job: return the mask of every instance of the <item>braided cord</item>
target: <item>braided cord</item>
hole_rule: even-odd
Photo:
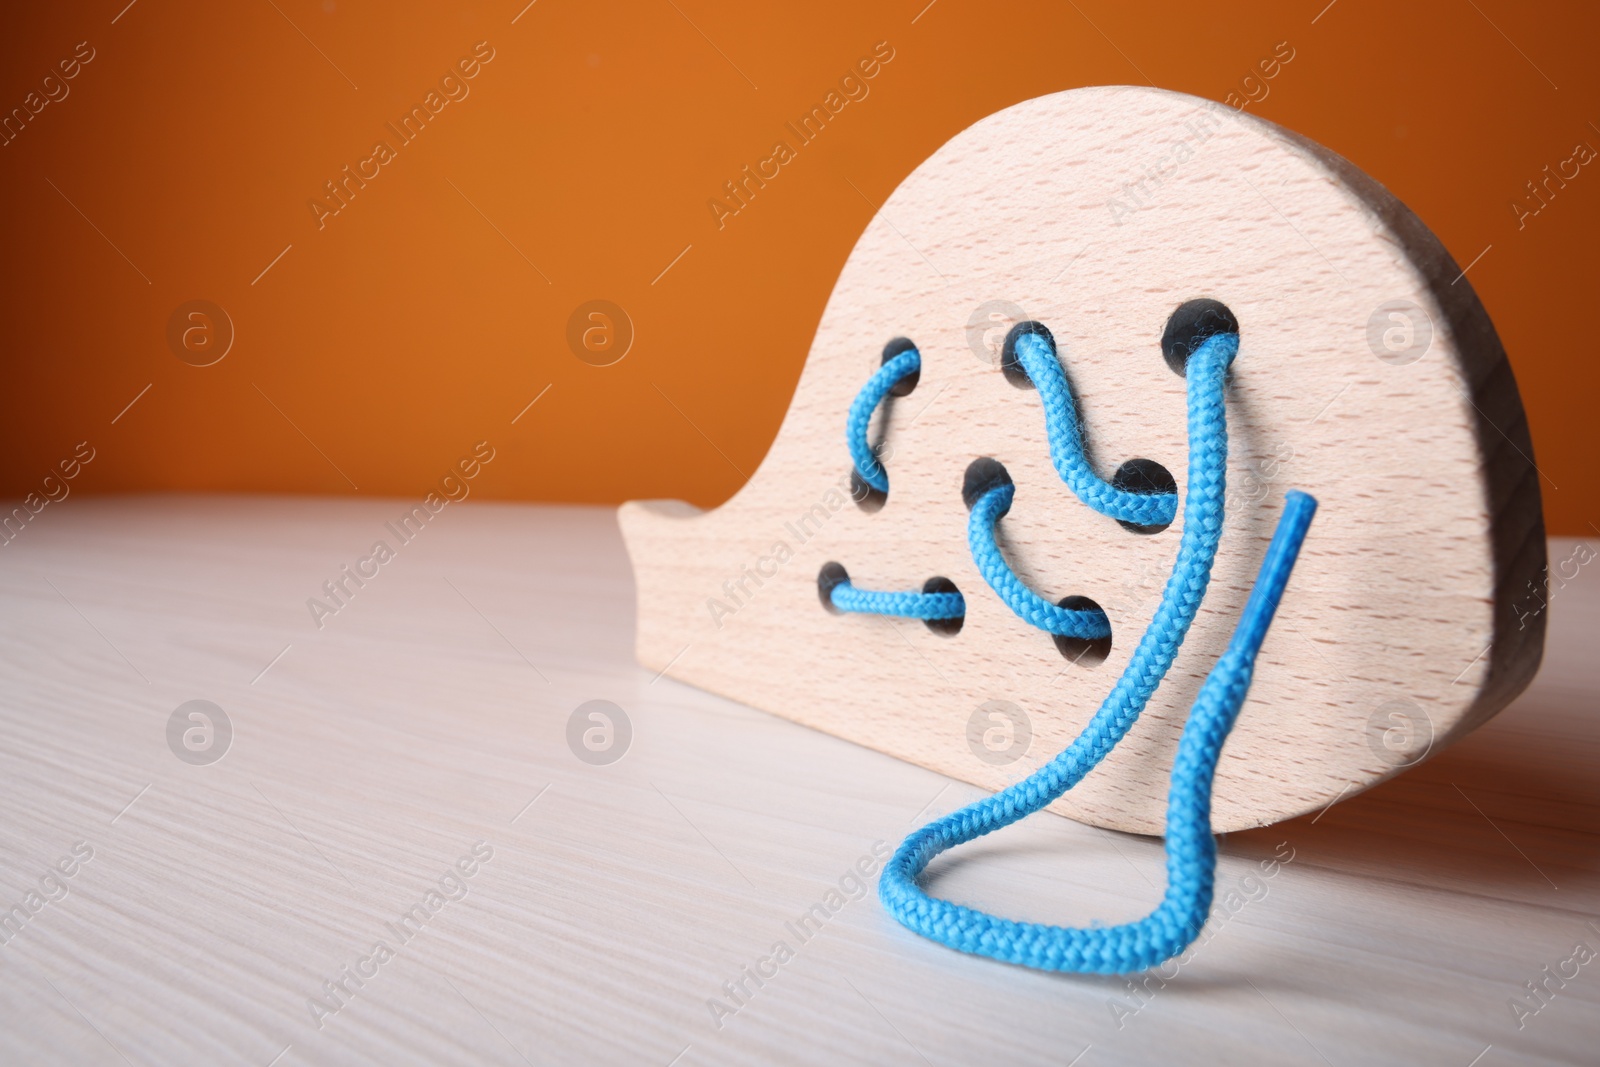
[[[965,616],[964,598],[960,592],[923,592],[917,591],[895,592],[871,591],[857,588],[846,580],[832,587],[830,594],[831,603],[841,611],[882,615],[927,620],[958,619]]]
[[[1124,671],[1084,730],[1057,756],[1022,781],[908,834],[884,870],[878,891],[885,908],[908,929],[959,950],[1040,969],[1085,973],[1127,973],[1152,966],[1183,951],[1200,933],[1213,901],[1216,849],[1210,830],[1211,790],[1220,753],[1250,687],[1254,664],[1317,506],[1311,496],[1292,490],[1246,607],[1225,650],[1202,685],[1184,727],[1171,775],[1166,829],[1167,887],[1160,904],[1144,919],[1115,926],[1063,927],[1004,919],[929,896],[917,882],[935,856],[1037,812],[1082,780],[1129,731],[1170,669],[1206,592],[1222,529],[1228,442],[1224,394],[1227,370],[1238,350],[1237,333],[1206,338],[1190,355],[1186,368],[1189,462],[1180,547],[1160,603]],[[1142,526],[1168,525],[1177,515],[1177,494],[1125,491],[1097,476],[1086,459],[1071,389],[1046,336],[1025,332],[1014,341],[1015,356],[1041,395],[1053,465],[1067,486],[1089,507],[1112,518]],[[1012,571],[998,545],[994,527],[1014,503],[1015,486],[1008,482],[991,486],[973,505],[967,536],[975,564],[991,588],[1020,618],[1047,632],[1091,640],[1110,635],[1104,611],[1063,609],[1032,592]],[[921,367],[914,348],[886,362],[854,399],[847,422],[847,444],[861,479],[887,493],[888,477],[867,442],[868,425],[879,403],[901,379]],[[828,592],[839,610],[934,620],[965,616],[960,592],[886,592],[859,590],[844,580]]]
[[[962,950],[1047,969],[1114,973],[1146,966],[1148,929],[1126,930],[1111,942],[1105,929],[1082,930],[1011,922],[929,897],[915,881],[935,855],[1021,819],[1047,805],[1083,778],[1128,732],[1173,662],[1206,591],[1222,528],[1227,449],[1224,391],[1227,370],[1237,350],[1237,335],[1213,335],[1189,357],[1186,372],[1190,461],[1180,548],[1161,600],[1126,668],[1090,722],[1066,749],[1021,782],[914,831],[902,844],[880,878],[880,899],[895,918],[918,933]],[[1158,913],[1145,920],[1165,929],[1166,913]],[[1203,872],[1184,867],[1185,878]],[[1198,929],[1179,931],[1191,939]]]
[[[1022,367],[1039,392],[1043,408],[1052,463],[1065,484],[1086,506],[1112,518],[1138,525],[1157,526],[1170,524],[1177,514],[1177,498],[1174,492],[1146,493],[1120,489],[1098,477],[1083,454],[1080,425],[1071,389],[1050,341],[1039,333],[1023,333],[1015,340],[1015,354]],[[1217,334],[1205,343],[1229,348],[1229,360],[1237,350],[1238,334]]]
[[[921,369],[920,353],[913,347],[885,362],[872,376],[850,404],[846,426],[846,441],[856,471],[865,483],[882,493],[887,493],[889,486],[887,474],[868,443],[868,430],[871,418],[884,397],[904,378]]]
[[[1054,787],[1049,766],[1003,792],[929,824],[908,837],[887,866],[880,881],[880,897],[887,909],[909,929],[959,950],[1040,969],[1086,973],[1125,973],[1151,967],[1183,951],[1200,933],[1213,901],[1216,847],[1210,831],[1211,789],[1220,752],[1249,688],[1256,656],[1278,605],[1317,505],[1313,497],[1292,490],[1249,599],[1227,648],[1206,679],[1194,703],[1180,739],[1171,777],[1166,834],[1167,888],[1160,904],[1142,920],[1108,927],[1072,928],[1008,920],[927,896],[915,882],[932,858],[946,849],[1008,824],[1037,807],[1036,799]],[[1080,736],[1057,763],[1083,740]]]
[[[846,441],[856,471],[864,483],[885,494],[889,487],[888,475],[867,441],[872,416],[884,398],[904,378],[921,370],[920,353],[911,347],[885,362],[860,390],[850,405],[846,426]],[[964,618],[965,604],[960,592],[876,591],[860,589],[845,581],[834,586],[829,593],[831,603],[841,611],[929,620]]]
[[[1015,491],[1014,485],[1008,482],[995,485],[983,494],[974,505],[969,519],[968,534],[970,551],[978,570],[997,595],[1020,618],[1037,628],[1053,634],[1091,640],[1109,637],[1111,632],[1108,618],[1102,610],[1063,608],[1037,595],[1013,572],[996,542],[995,526],[1012,505]]]

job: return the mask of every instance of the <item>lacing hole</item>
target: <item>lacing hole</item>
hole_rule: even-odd
[[[849,577],[844,567],[837,562],[831,561],[824,564],[819,572],[817,581],[820,600],[827,611],[835,615],[845,614],[832,602],[831,595],[835,587],[848,581]]]
[[[953,636],[961,631],[964,621],[964,615],[955,618],[941,619],[927,619],[923,621],[929,630],[945,636]],[[922,593],[948,593],[959,592],[958,587],[950,580],[940,575],[927,580],[922,588]]]
[[[886,364],[906,351],[911,350],[917,347],[910,339],[903,337],[895,337],[883,347],[881,365]],[[920,368],[898,381],[888,394],[893,397],[902,397],[908,395],[914,390],[920,379]]]
[[[962,489],[962,499],[969,512],[981,497],[996,486],[1014,484],[1005,467],[995,459],[988,457],[981,457],[972,461],[965,471]]]
[[[1177,488],[1176,480],[1166,468],[1152,460],[1137,458],[1123,463],[1113,475],[1112,484],[1114,488],[1128,492],[1143,494],[1175,493]],[[1119,524],[1129,531],[1141,534],[1157,534],[1167,529],[1171,523],[1147,525],[1118,520]]]
[[[869,514],[876,513],[884,507],[887,501],[887,494],[868,484],[852,465],[850,472],[850,496],[862,511]]]
[[[1111,636],[1092,640],[1055,634],[1051,635],[1057,648],[1065,658],[1077,665],[1091,668],[1097,666],[1107,658],[1112,646]],[[1087,597],[1073,595],[1062,598],[1057,605],[1070,610],[1101,610],[1098,603]]]
[[[1188,301],[1180,305],[1169,318],[1162,336],[1161,345],[1164,358],[1170,368],[1181,377],[1185,375],[1186,362],[1190,355],[1207,339],[1218,334],[1239,332],[1238,319],[1226,305],[1214,299],[1202,298]]]
[[[1007,333],[1002,346],[1000,362],[1000,368],[1003,374],[1010,383],[1018,388],[1029,389],[1036,388],[1017,357],[1015,349],[1017,339],[1025,334],[1036,334],[1046,339],[1052,352],[1057,351],[1051,331],[1039,322],[1028,320],[1014,325]]]

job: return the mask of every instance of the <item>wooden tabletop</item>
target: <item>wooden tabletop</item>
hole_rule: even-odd
[[[1457,1067],[1600,1061],[1600,582],[1588,543],[1553,541],[1549,646],[1534,687],[1476,734],[1388,783],[1308,817],[1222,840],[1217,909],[1189,963],[1132,979],[1046,975],[955,953],[899,928],[875,901],[876,858],[921,822],[976,798],[977,789],[680,684],[635,665],[632,578],[610,509],[451,504],[413,533],[396,530],[411,502],[253,497],[73,497],[51,505],[1,550],[0,1062],[88,1064],[837,1064],[1428,1063]],[[1134,919],[1157,902],[1164,882],[1161,841],[1100,831],[1044,813],[935,864],[938,893],[1012,916],[1072,924]]]

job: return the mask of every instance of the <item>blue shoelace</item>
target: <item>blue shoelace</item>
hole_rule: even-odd
[[[1126,735],[1169,670],[1205,595],[1222,530],[1228,440],[1224,399],[1227,371],[1239,348],[1237,333],[1206,337],[1189,356],[1185,370],[1190,454],[1179,552],[1157,608],[1127,666],[1085,729],[1051,761],[1009,788],[929,823],[905,838],[878,883],[880,899],[897,921],[920,934],[959,950],[1040,969],[1084,973],[1123,973],[1145,969],[1181,953],[1200,933],[1212,904],[1216,851],[1210,828],[1211,789],[1218,758],[1249,688],[1255,660],[1317,506],[1311,496],[1293,489],[1231,640],[1199,692],[1186,722],[1172,769],[1166,830],[1167,888],[1161,903],[1141,921],[1112,926],[1077,928],[1013,921],[931,897],[917,881],[936,855],[1035,813],[1083,779]],[[1118,487],[1096,475],[1084,456],[1074,398],[1047,334],[1023,331],[1015,340],[1014,355],[1040,394],[1053,466],[1081,502],[1110,518],[1144,526],[1165,526],[1177,517],[1177,493],[1143,493]],[[971,506],[968,545],[984,580],[1018,617],[1049,633],[1092,640],[1111,635],[1103,610],[1062,608],[1037,595],[1014,574],[997,545],[993,529],[1014,503],[1015,487],[1004,479],[986,487]],[[911,348],[886,362],[852,402],[845,436],[861,480],[887,494],[889,477],[867,442],[867,427],[879,403],[902,379],[920,369],[920,353]],[[857,589],[846,581],[831,589],[831,601],[839,610],[938,620],[964,616],[964,603],[959,592],[874,592]]]

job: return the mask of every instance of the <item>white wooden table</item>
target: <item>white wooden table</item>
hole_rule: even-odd
[[[1600,953],[1600,567],[1591,563],[1554,595],[1545,667],[1533,688],[1481,731],[1392,782],[1310,817],[1223,841],[1219,899],[1204,945],[1170,982],[1051,976],[957,954],[905,932],[867,895],[829,897],[874,847],[978,795],[971,787],[704,693],[634,665],[631,574],[609,509],[454,504],[404,546],[383,526],[410,506],[399,501],[77,496],[50,507],[1,553],[0,910],[0,1009],[0,1061],[9,1064],[758,1064],[1428,1063],[1454,1066],[1600,1062],[1600,962],[1569,963],[1579,942]],[[1161,844],[1039,815],[936,866],[940,893],[1046,922],[1124,921],[1149,909],[1163,885]],[[624,757],[603,766],[580,760],[568,742],[569,716],[596,698],[624,708],[633,732]],[[397,552],[319,631],[305,602],[382,539]],[[169,746],[169,718],[191,699],[214,701],[233,728],[225,756],[206,765],[222,732]],[[834,901],[838,911],[798,936],[800,916]]]

